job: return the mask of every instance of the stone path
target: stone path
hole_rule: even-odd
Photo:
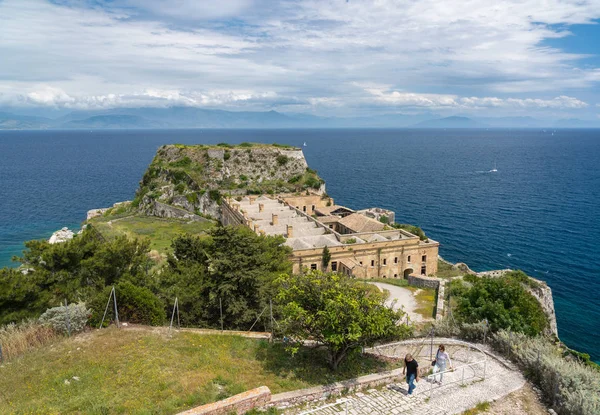
[[[525,384],[525,379],[513,366],[501,359],[489,357],[485,365],[485,379],[483,379],[483,365],[469,366],[465,367],[464,384],[462,380],[462,370],[457,363],[457,370],[444,376],[444,383],[440,385],[431,383],[424,378],[421,379],[413,396],[408,396],[406,390],[406,383],[395,383],[379,389],[371,389],[367,391],[354,393],[329,405],[322,403],[314,403],[308,407],[301,410],[297,408],[284,412],[288,414],[309,413],[317,415],[361,415],[365,414],[398,415],[443,415],[459,414],[481,402],[493,401],[519,389]]]

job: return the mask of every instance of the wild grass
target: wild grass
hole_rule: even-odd
[[[437,295],[435,289],[427,288],[421,288],[410,286],[405,287],[413,292],[414,297],[417,302],[418,306],[415,310],[415,312],[423,316],[424,318],[429,319],[434,318],[435,307]]]
[[[462,415],[475,415],[486,412],[490,407],[490,403],[488,402],[479,402],[475,407],[470,409],[463,412]]]
[[[267,386],[275,393],[329,383],[391,368],[390,364],[371,358],[352,356],[335,374],[328,369],[325,351],[305,348],[292,358],[281,344],[271,344],[266,341],[226,335],[204,335],[188,332],[174,332],[171,338],[166,329],[123,329],[109,328],[68,338],[62,338],[51,347],[42,347],[0,367],[0,413],[71,414],[75,413],[98,414],[172,414],[195,406],[214,401],[263,385]]]
[[[437,272],[435,276],[439,278],[450,279],[459,276],[465,275],[465,272],[458,269],[453,268],[453,266],[444,261],[438,259],[438,268]]]
[[[215,222],[209,221],[191,222],[174,219],[169,219],[147,216],[140,216],[134,215],[115,219],[112,216],[106,217],[95,218],[89,221],[105,238],[112,238],[124,234],[130,237],[145,237],[150,239],[152,249],[164,254],[170,251],[171,240],[176,236],[183,233],[197,234],[203,234],[208,230],[215,226]]]
[[[12,360],[17,357],[22,355],[29,351],[44,345],[56,339],[58,335],[51,327],[41,324],[34,320],[30,320],[17,324],[11,324],[0,327],[0,344],[2,355],[2,359],[4,362]]]

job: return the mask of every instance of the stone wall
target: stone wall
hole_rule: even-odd
[[[140,211],[147,215],[165,218],[171,218],[188,220],[199,221],[205,221],[205,219],[184,209],[169,205],[153,200],[146,196],[140,205]]]
[[[272,406],[281,409],[311,401],[327,399],[332,396],[336,396],[350,392],[374,387],[399,381],[402,377],[402,369],[396,369],[391,371],[368,375],[331,384],[277,394],[273,396],[268,406]]]
[[[180,413],[177,415],[228,415],[233,413],[240,415],[245,413],[255,408],[259,408],[268,404],[271,400],[271,393],[268,387],[263,386],[231,397],[220,401],[204,405]]]
[[[408,278],[409,285],[424,288],[438,289],[441,279],[431,277],[414,275],[410,275]]]

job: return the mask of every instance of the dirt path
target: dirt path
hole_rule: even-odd
[[[407,313],[411,321],[415,322],[419,322],[423,321],[423,316],[414,311],[418,308],[418,304],[411,290],[393,285],[389,284],[373,282],[372,284],[378,287],[381,291],[386,290],[390,293],[386,303],[389,306],[397,310],[400,309]]]

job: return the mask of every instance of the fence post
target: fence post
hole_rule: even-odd
[[[113,292],[114,308],[115,312],[115,316],[117,328],[120,328],[118,311],[117,304],[116,295],[116,291],[114,285],[112,290]]]
[[[223,315],[222,310],[222,301],[221,297],[219,297],[219,301],[220,315],[221,326],[221,330],[224,331]]]
[[[68,306],[68,303],[66,299],[65,300],[66,315],[67,323],[67,330],[69,338],[71,334],[70,317]]]
[[[433,343],[434,333],[434,329],[432,326],[431,333],[431,337],[430,354],[430,360],[434,359],[433,358]]]
[[[175,312],[177,305],[177,296],[176,299],[174,303],[174,309],[173,307],[172,317],[170,323],[169,331],[171,331],[175,314]]]

